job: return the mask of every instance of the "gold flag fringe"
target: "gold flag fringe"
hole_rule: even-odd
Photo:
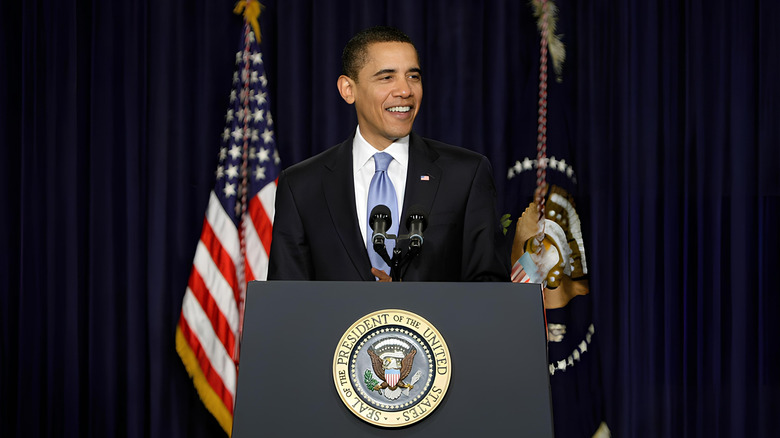
[[[183,334],[180,327],[177,326],[175,342],[177,351],[186,369],[192,380],[197,392],[206,408],[215,418],[229,437],[232,433],[233,416],[232,415],[219,396],[213,389],[209,383],[200,366],[197,358]]]

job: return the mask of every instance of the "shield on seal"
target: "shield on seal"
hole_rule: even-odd
[[[390,387],[394,387],[398,384],[400,377],[400,369],[385,369],[385,380]]]

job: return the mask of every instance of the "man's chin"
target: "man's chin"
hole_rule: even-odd
[[[391,134],[388,137],[396,140],[403,137],[407,136],[411,133],[412,129],[412,125],[410,124],[411,125],[405,127],[391,130],[387,133]]]

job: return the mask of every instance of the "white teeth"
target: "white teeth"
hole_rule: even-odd
[[[411,110],[411,107],[409,106],[398,106],[396,107],[391,107],[387,109],[388,111],[395,112],[407,112]]]

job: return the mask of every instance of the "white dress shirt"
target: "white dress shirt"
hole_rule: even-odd
[[[359,125],[354,137],[352,153],[353,159],[353,172],[356,208],[359,224],[363,237],[363,242],[365,245],[370,234],[367,222],[367,197],[370,184],[375,172],[375,166],[373,155],[379,151],[368,143],[361,135]],[[402,214],[409,157],[409,135],[397,140],[381,152],[389,153],[393,158],[388,167],[387,173],[394,186],[398,203],[397,210],[399,215]],[[399,224],[400,218],[392,217],[393,224]]]

